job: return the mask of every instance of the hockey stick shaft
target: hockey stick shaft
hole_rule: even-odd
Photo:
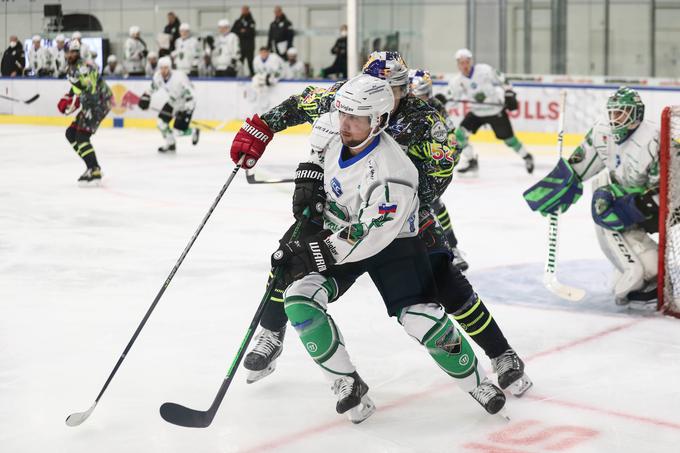
[[[257,179],[255,174],[249,169],[246,173],[246,179],[249,184],[270,184],[291,183],[295,181],[295,178],[271,179]]]
[[[84,413],[75,413],[70,415],[66,420],[67,425],[72,426],[76,426],[80,424],[88,417],[103,395],[137,338],[158,303],[202,230],[241,167],[245,158],[244,154],[236,165],[207,212],[166,279],[148,310],[139,324],[132,337],[126,346],[96,398],[94,403],[90,409]]]
[[[280,267],[275,267],[272,272],[272,276],[264,295],[254,315],[236,354],[218,391],[211,405],[207,411],[198,411],[175,403],[167,402],[161,405],[160,410],[161,417],[168,422],[182,427],[205,428],[211,424],[227,392],[245,353],[246,349],[251,341],[265,309],[270,300],[282,271]],[[291,241],[299,238],[303,225],[307,220],[309,213],[306,209],[305,218],[298,220],[291,236]]]
[[[11,101],[16,102],[22,102],[26,104],[30,104],[36,100],[40,97],[40,94],[36,94],[30,98],[26,100],[24,100],[8,96],[2,95],[0,95],[0,98]]]

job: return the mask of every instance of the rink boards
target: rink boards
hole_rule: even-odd
[[[519,137],[527,144],[546,145],[555,143],[555,138],[560,90],[567,90],[567,100],[565,132],[567,145],[575,145],[598,118],[603,117],[606,99],[618,86],[612,84],[590,85],[525,82],[513,84],[518,95],[519,110],[509,113]],[[265,111],[291,95],[300,93],[309,85],[328,87],[333,82],[320,80],[282,81],[273,87],[255,88],[248,79],[219,80],[194,78],[197,102],[194,119],[221,130],[232,132],[238,130],[244,118]],[[56,107],[58,100],[70,89],[66,80],[0,78],[0,94],[25,100],[39,93],[39,99],[30,104],[0,100],[0,124],[69,125],[71,118],[60,115]],[[101,127],[156,128],[156,113],[150,110],[140,111],[135,104],[137,99],[150,85],[149,79],[139,78],[107,79],[114,95],[112,112]],[[634,86],[640,93],[646,105],[646,118],[657,119],[664,106],[680,103],[680,87]],[[448,103],[447,108],[457,124],[469,109],[469,105]],[[490,130],[483,130],[475,137],[478,142],[493,142],[495,138]],[[152,99],[152,107],[160,108],[166,101],[165,93],[159,91]],[[443,82],[435,82],[435,93],[445,93],[447,85]],[[307,133],[310,126],[302,126],[288,132],[294,133]]]

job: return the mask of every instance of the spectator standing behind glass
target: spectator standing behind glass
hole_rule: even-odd
[[[215,47],[212,53],[212,61],[215,68],[215,76],[220,77],[235,77],[237,74],[237,65],[240,58],[240,49],[238,36],[230,30],[230,25],[228,19],[223,19],[218,22],[218,27],[219,33],[215,40]]]
[[[287,60],[284,65],[283,77],[287,79],[300,79],[305,78],[306,74],[305,67],[304,63],[298,60],[298,52],[296,48],[292,47],[287,50]]]
[[[292,23],[287,19],[280,6],[276,6],[274,9],[275,20],[270,24],[267,46],[270,50],[278,54],[282,58],[286,59],[286,53],[289,48],[293,46],[293,38],[294,32],[292,28]]]
[[[125,69],[130,76],[145,76],[145,61],[148,53],[147,46],[140,36],[141,32],[139,26],[132,26],[129,30],[129,36],[125,43],[124,52],[124,61]]]
[[[241,57],[241,62],[247,61],[250,75],[253,76],[255,72],[254,73],[253,63],[255,47],[255,22],[250,11],[248,6],[243,6],[241,10],[241,15],[235,22],[232,29],[239,38]]]
[[[126,75],[123,68],[121,64],[119,64],[116,55],[113,54],[108,56],[107,60],[107,64],[105,66],[103,71],[103,75],[109,77],[122,77]]]
[[[160,56],[161,57],[171,53],[171,52],[175,50],[175,44],[176,40],[180,38],[180,29],[181,23],[179,19],[174,12],[169,12],[167,15],[168,22],[164,29],[164,33],[170,36],[169,43],[170,43],[169,48],[166,53],[162,52],[166,49],[161,49]]]
[[[180,37],[175,42],[175,49],[172,54],[177,69],[182,71],[191,76],[198,76],[198,65],[203,54],[203,50],[200,43],[195,37],[191,36],[190,27],[189,23],[182,23],[180,27]]]
[[[32,45],[29,51],[29,65],[30,75],[37,77],[53,77],[56,68],[52,52],[41,46],[41,38],[38,34],[32,37]]]
[[[211,53],[207,49],[203,55],[202,59],[198,66],[198,76],[203,77],[215,77],[215,69],[213,66],[211,58]]]
[[[65,38],[63,34],[58,34],[55,39],[55,47],[52,47],[49,49],[52,53],[55,64],[55,68],[54,77],[59,78],[65,78],[67,69],[66,54]]]
[[[147,61],[145,69],[145,75],[152,78],[157,69],[159,55],[155,52],[149,52],[147,56]]]
[[[326,77],[330,75],[335,75],[342,79],[347,79],[347,25],[343,24],[340,29],[340,37],[339,37],[330,52],[335,55],[335,60],[332,65],[321,70],[321,77]]]
[[[18,37],[13,35],[9,37],[9,47],[4,51],[1,64],[1,74],[5,77],[13,77],[22,76],[24,71],[25,57],[24,49],[18,41]]]

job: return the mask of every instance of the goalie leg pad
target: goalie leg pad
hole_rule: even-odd
[[[474,389],[484,377],[480,375],[475,354],[467,340],[458,331],[440,305],[430,303],[413,305],[402,309],[398,317],[400,323],[411,337],[426,347],[429,353],[441,369],[448,374],[458,380],[459,385],[468,392]]]
[[[286,290],[284,294],[284,304],[286,315],[297,332],[305,348],[314,361],[323,369],[328,378],[334,381],[338,375],[347,375],[353,373],[355,369],[344,346],[344,341],[340,332],[331,316],[327,314],[327,304],[335,298],[337,293],[337,285],[333,279],[329,279],[317,273],[312,273],[292,283]]]

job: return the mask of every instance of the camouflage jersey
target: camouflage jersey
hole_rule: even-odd
[[[66,76],[71,85],[71,93],[78,96],[82,108],[75,122],[82,128],[94,132],[111,108],[112,91],[100,75],[96,64],[88,60],[79,59],[75,64],[68,66]]]
[[[406,152],[418,171],[419,179],[419,198],[422,205],[428,205],[443,194],[451,181],[454,167],[461,155],[455,145],[453,134],[449,134],[443,117],[424,101],[410,95],[401,99],[398,109],[392,114],[386,131]],[[279,132],[289,127],[305,123],[313,123],[319,116],[330,111],[332,102],[336,93],[346,81],[340,81],[327,89],[309,86],[299,95],[293,95],[277,106],[260,116],[274,132]]]

